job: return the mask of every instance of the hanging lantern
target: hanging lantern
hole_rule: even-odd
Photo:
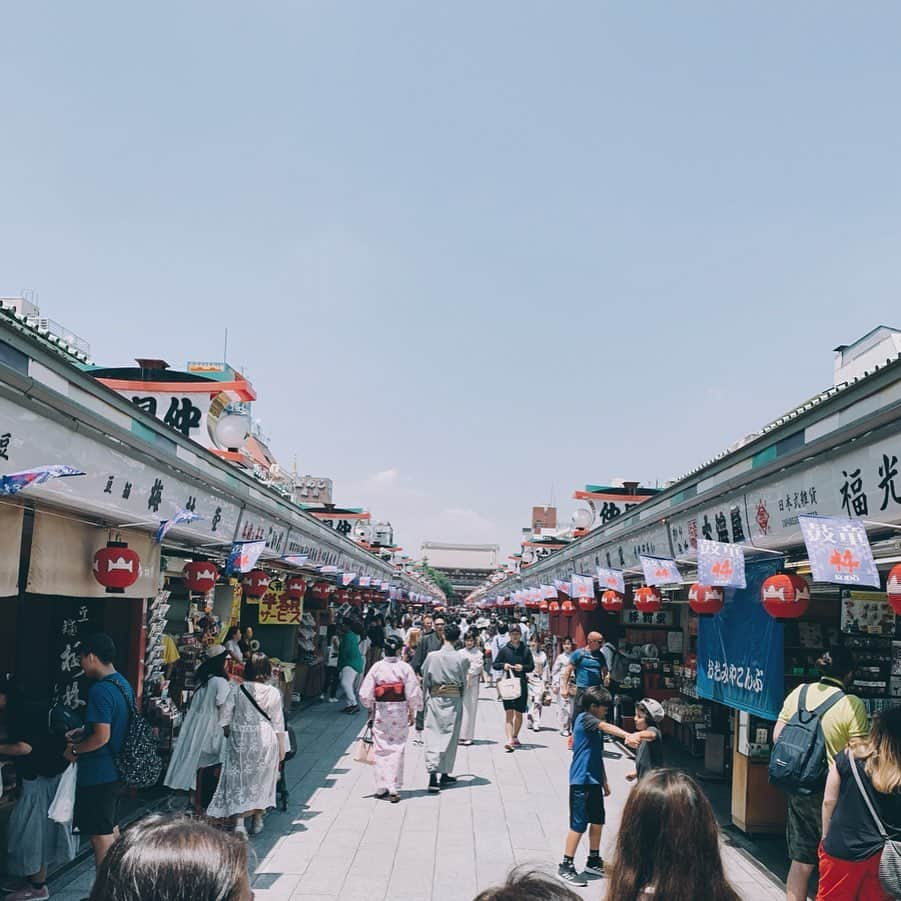
[[[267,573],[260,569],[256,569],[246,574],[242,582],[243,587],[247,595],[252,598],[260,598],[264,596],[269,588],[270,582],[270,578]]]
[[[549,603],[546,599],[542,599],[539,605],[539,613],[549,613]]]
[[[286,582],[285,589],[285,595],[292,600],[302,600],[305,596],[307,588],[307,583],[302,577],[292,577]]]
[[[596,598],[593,593],[591,596],[579,598],[578,603],[579,610],[586,612],[591,612],[597,609],[598,603]]]
[[[350,592],[344,588],[336,590],[333,596],[333,601],[339,605],[351,602],[350,601]]]
[[[219,568],[208,561],[192,561],[184,566],[183,573],[185,585],[190,592],[207,593],[214,588],[219,576]]]
[[[93,560],[92,572],[95,579],[105,588],[106,593],[121,594],[138,580],[140,573],[140,558],[136,551],[128,547],[127,543],[119,541],[109,541],[106,546],[95,553]]]
[[[608,613],[616,613],[622,611],[624,602],[624,596],[618,592],[611,589],[603,591],[601,599],[601,605],[603,610]]]
[[[689,606],[695,613],[705,616],[715,615],[724,608],[724,591],[721,587],[703,585],[694,582],[689,591]]]
[[[327,600],[329,596],[330,586],[328,582],[318,582],[313,585],[312,592],[314,597],[318,600]]]
[[[901,564],[896,564],[888,574],[886,586],[887,594],[888,599],[896,613],[901,613]]]
[[[560,614],[568,618],[574,616],[576,611],[573,602],[570,600],[566,600],[562,602],[560,610]]]
[[[765,580],[761,589],[761,595],[763,604],[768,613],[776,619],[791,619],[801,617],[807,610],[810,599],[810,591],[809,586],[805,579],[794,573],[779,573]]]
[[[560,611],[560,603],[557,601],[550,601],[548,611],[550,615],[557,615]]]
[[[636,591],[634,597],[634,606],[639,612],[646,613],[654,613],[660,611],[662,604],[662,597],[659,591],[653,587],[643,586]]]

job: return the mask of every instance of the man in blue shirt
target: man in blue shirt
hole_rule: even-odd
[[[571,732],[581,711],[581,696],[587,688],[600,686],[609,687],[610,676],[605,657],[601,650],[605,638],[598,632],[594,631],[588,634],[585,648],[581,648],[571,653],[569,666],[564,670],[560,686],[568,686],[573,672],[575,676],[575,693],[571,726]],[[569,745],[572,749],[572,735]]]
[[[94,681],[89,693],[84,728],[67,733],[69,744],[64,756],[71,762],[78,762],[76,795],[73,824],[82,834],[90,837],[98,867],[118,835],[118,800],[120,781],[116,760],[127,734],[134,697],[131,687],[115,667],[116,648],[111,636],[99,633],[84,640],[79,647],[80,660],[84,674]]]

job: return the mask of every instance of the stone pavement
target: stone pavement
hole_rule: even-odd
[[[316,704],[295,717],[299,749],[297,757],[287,765],[291,796],[287,813],[269,812],[264,833],[250,838],[257,901],[470,901],[480,889],[502,882],[511,866],[524,863],[553,871],[559,861],[568,824],[567,806],[569,753],[564,739],[557,733],[554,708],[546,710],[546,728],[539,733],[522,732],[523,748],[512,755],[503,751],[503,713],[493,691],[483,686],[476,733],[481,739],[472,747],[459,749],[456,771],[460,783],[436,796],[427,795],[422,748],[411,743],[406,754],[406,789],[398,806],[374,799],[372,768],[354,762],[355,741],[365,722],[365,714],[349,717],[340,713],[340,704]],[[723,844],[727,872],[746,901],[777,901],[784,898],[784,888],[740,849]],[[606,760],[612,795],[607,800],[607,825],[602,843],[602,857],[611,856],[621,809],[630,787],[623,776],[633,767],[627,757]],[[53,897],[59,901],[77,901],[88,893],[94,869],[90,863],[53,882]],[[595,879],[581,895],[601,901],[604,896],[604,879]],[[576,859],[577,867],[584,864],[587,837]],[[691,836],[686,836],[686,854],[690,853]]]

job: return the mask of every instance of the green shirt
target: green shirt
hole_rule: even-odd
[[[360,649],[358,636],[351,632],[347,632],[342,636],[339,649],[338,664],[339,670],[345,666],[349,666],[359,673],[363,673],[364,663]]]

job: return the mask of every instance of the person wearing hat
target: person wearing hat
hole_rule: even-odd
[[[519,698],[504,701],[506,738],[505,751],[511,753],[521,745],[518,736],[522,725],[523,715],[527,710],[528,700],[528,674],[534,670],[535,666],[530,650],[522,641],[522,633],[519,624],[514,622],[509,631],[509,640],[500,650],[492,665],[494,671],[502,671],[506,675],[520,678],[521,689]]]
[[[220,711],[227,700],[232,687],[225,674],[224,668],[229,655],[222,644],[213,644],[206,649],[206,658],[195,673],[196,687],[190,700],[185,718],[180,730],[164,780],[166,786],[175,790],[192,791],[201,784],[202,777],[198,771],[221,764],[225,737],[219,724]],[[195,799],[195,807],[198,811],[203,808],[199,790]]]
[[[664,764],[661,732],[658,725],[665,716],[664,708],[658,700],[645,698],[636,705],[635,716],[636,731],[625,741],[628,746],[637,749],[635,760],[636,770],[625,777],[630,781],[641,780],[652,770],[662,768]]]

